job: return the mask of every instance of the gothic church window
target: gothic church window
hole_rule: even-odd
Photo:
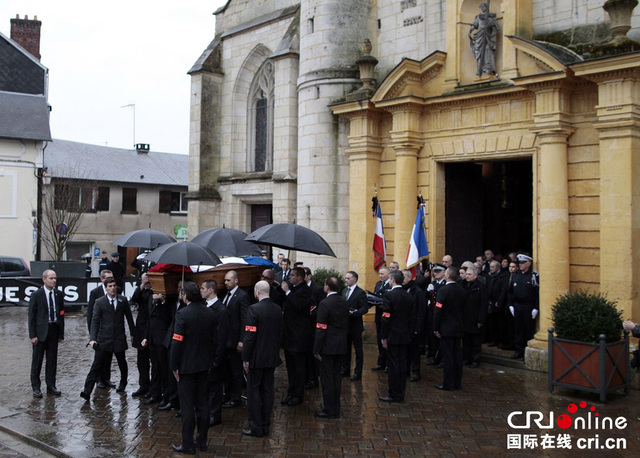
[[[261,67],[257,73],[251,86],[249,97],[249,123],[248,130],[249,134],[248,163],[249,171],[259,172],[272,170],[273,166],[273,118],[274,96],[274,65],[267,60]]]

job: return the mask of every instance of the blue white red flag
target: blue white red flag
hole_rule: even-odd
[[[372,197],[373,205],[373,215],[376,219],[376,225],[373,243],[374,261],[374,268],[377,272],[386,262],[386,243],[383,226],[381,208],[377,197]]]
[[[406,262],[407,269],[410,269],[419,264],[421,260],[428,257],[429,253],[425,229],[425,206],[424,201],[420,198],[418,198],[419,202],[417,213],[409,245]]]

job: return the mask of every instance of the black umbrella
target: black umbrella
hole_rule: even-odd
[[[202,265],[214,266],[222,262],[215,253],[209,249],[201,246],[192,242],[182,241],[184,242],[175,242],[163,245],[157,248],[146,256],[145,260],[160,263],[167,263],[185,266]]]
[[[143,229],[130,232],[121,236],[114,241],[113,245],[125,247],[135,247],[153,249],[165,244],[176,242],[174,238],[156,230],[148,229]]]
[[[261,255],[261,249],[255,244],[245,241],[247,234],[239,230],[227,228],[216,228],[205,230],[192,239],[192,242],[210,249],[220,256],[241,256]]]
[[[280,223],[278,224],[269,224],[258,229],[247,236],[245,240],[258,244],[278,247],[286,249],[336,257],[333,251],[327,242],[318,234],[314,231],[305,227],[291,223]]]

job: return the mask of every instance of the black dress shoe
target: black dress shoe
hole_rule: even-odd
[[[56,388],[55,386],[50,386],[52,387],[47,387],[47,393],[55,396],[59,396],[61,395],[61,391]]]
[[[440,390],[449,391],[451,391],[451,389],[443,387],[445,386],[441,384],[439,385],[435,385],[436,388]]]
[[[221,419],[217,419],[211,418],[209,421],[209,427],[212,427],[221,424]]]
[[[307,382],[304,387],[306,388],[304,389],[309,389],[317,387],[319,384],[317,380],[314,380]]]
[[[127,385],[120,385],[116,390],[116,392],[121,393],[125,392],[126,386]]]
[[[288,403],[292,398],[291,396],[287,395],[281,400],[281,404],[284,405],[288,404]]]
[[[350,375],[349,371],[344,371],[341,373],[341,377],[349,377]]]
[[[182,416],[181,412],[179,411],[175,414],[175,418],[181,418]]]
[[[173,406],[172,406],[171,402],[167,402],[167,403],[159,405],[157,408],[157,410],[163,411],[167,411],[172,409]]]
[[[388,396],[379,396],[379,400],[386,402],[401,402],[401,400]]]
[[[208,446],[206,444],[204,445],[199,445],[198,447],[200,451],[205,452],[208,450]]]
[[[97,388],[104,389],[108,388],[108,387],[105,383],[101,382],[99,382],[96,384]]]
[[[144,404],[153,404],[158,403],[161,401],[161,397],[151,396],[145,402],[144,400]]]
[[[371,370],[375,371],[379,371],[384,369],[384,366],[378,365],[375,366],[371,368],[373,369]]]
[[[511,357],[511,359],[522,359],[524,356],[525,355],[521,352],[515,351]]]
[[[223,404],[222,405],[223,408],[234,408],[240,406],[240,401],[230,401]]]
[[[359,374],[355,374],[349,378],[351,379],[349,380],[354,381],[361,380],[361,375]]]
[[[147,389],[139,388],[139,389],[135,391],[132,393],[132,397],[138,397],[142,396],[148,392],[148,390]]]
[[[242,430],[242,433],[245,435],[257,437],[262,437],[263,435],[256,432],[249,428],[246,428]]]
[[[338,415],[331,415],[323,411],[317,411],[316,413],[315,411],[315,416],[319,418],[326,419],[335,419],[339,417]]]
[[[302,401],[298,398],[296,397],[292,397],[287,403],[288,406],[296,406],[300,404],[301,404]]]
[[[476,362],[472,362],[468,364],[468,367],[474,369],[474,368],[478,368],[479,366],[480,365]]]
[[[34,389],[33,392],[33,397],[36,398],[41,398],[43,397],[42,393],[40,389]]]
[[[415,374],[410,377],[410,381],[415,382],[420,380],[420,376]]]
[[[83,391],[81,391],[80,396],[87,401],[91,400],[90,399],[90,394]]]
[[[175,452],[193,455],[197,454],[195,448],[189,449],[184,448],[182,445],[176,446],[177,445],[172,445],[172,448]]]

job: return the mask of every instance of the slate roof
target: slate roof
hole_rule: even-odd
[[[0,92],[0,138],[6,138],[30,140],[51,140],[51,135],[49,123],[49,108],[45,96],[15,93],[11,92]]]
[[[11,39],[0,33],[0,91],[33,94],[45,94],[46,90],[46,79],[47,69],[34,57]]]
[[[152,151],[140,153],[132,149],[123,149],[55,139],[46,146],[44,154],[44,165],[54,178],[87,179],[87,180],[156,185],[179,186],[188,186],[188,155],[163,153]]]

